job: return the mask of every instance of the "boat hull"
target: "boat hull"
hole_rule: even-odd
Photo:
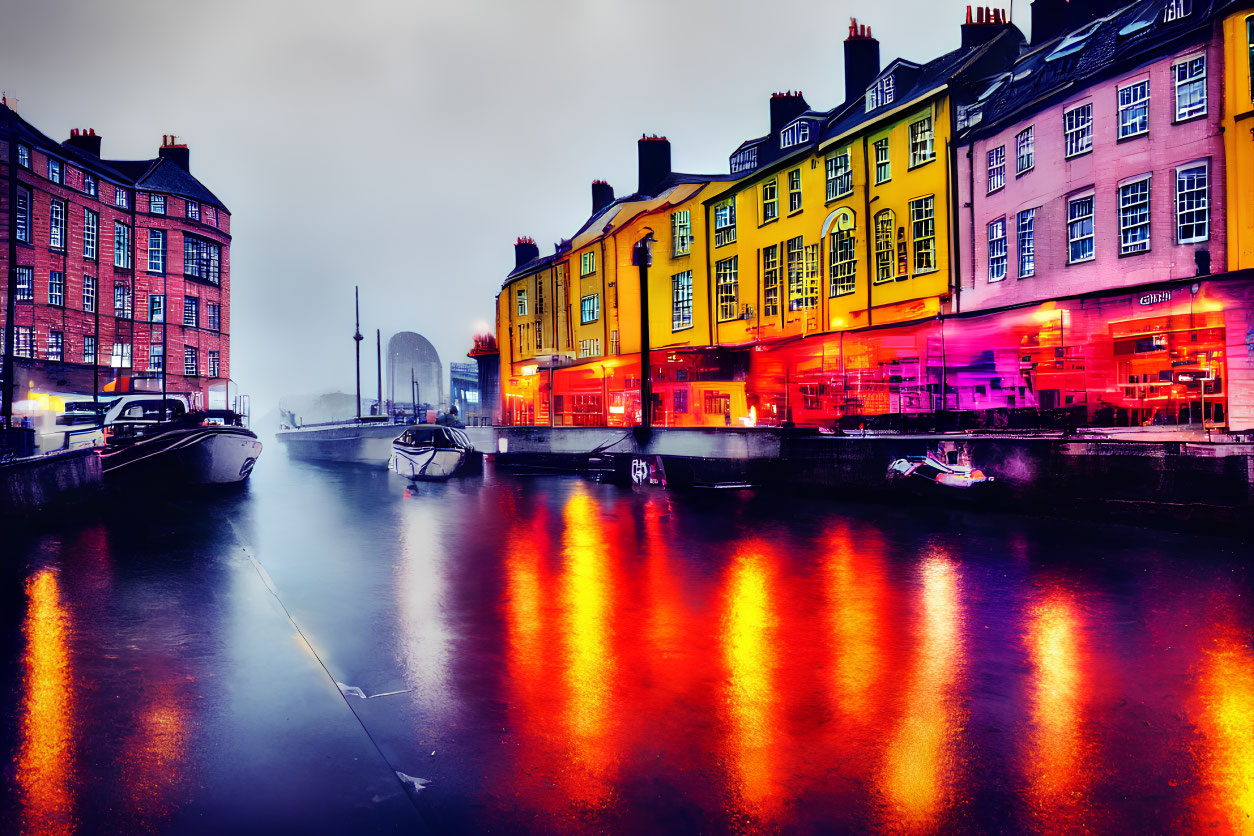
[[[358,463],[383,467],[388,465],[394,439],[404,430],[404,426],[392,424],[347,424],[334,426],[285,430],[276,433],[276,439],[285,449],[289,457],[303,460]]]
[[[108,480],[144,480],[157,487],[170,484],[228,484],[241,482],[248,478],[264,446],[252,432],[241,428],[210,426],[170,430],[142,439],[132,444],[112,450],[108,448],[101,454],[103,475]]]

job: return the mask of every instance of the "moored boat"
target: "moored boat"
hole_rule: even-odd
[[[192,412],[174,419],[153,424],[130,424],[123,422],[108,424],[111,434],[100,454],[103,474],[106,480],[142,480],[155,487],[189,484],[225,484],[241,482],[249,477],[263,447],[254,432],[242,426],[240,416],[228,410],[211,410],[203,412]]]
[[[387,465],[392,449],[392,442],[404,426],[384,417],[365,417],[358,419],[282,428],[275,435],[276,440],[282,444],[290,457],[305,460],[361,463],[382,467]]]
[[[464,432],[457,428],[443,425],[417,425],[409,428],[393,442],[389,468],[410,480],[429,481],[441,481],[456,475],[463,475],[478,472],[482,467],[482,453],[476,450]]]

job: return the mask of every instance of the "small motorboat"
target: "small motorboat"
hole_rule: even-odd
[[[966,490],[976,485],[994,481],[994,477],[988,476],[978,469],[973,468],[967,451],[959,448],[952,442],[940,442],[935,451],[929,449],[924,456],[906,456],[895,460],[889,465],[888,476],[891,481],[908,480],[912,483],[918,478],[939,486]]]
[[[443,425],[415,425],[394,440],[389,465],[390,469],[411,480],[430,481],[442,481],[453,476],[478,472],[482,467],[482,453],[474,448],[468,437],[461,429]]]
[[[197,484],[225,484],[241,482],[250,475],[263,447],[253,432],[243,426],[240,415],[227,410],[190,411],[173,419],[154,423],[118,421],[106,425],[111,433],[100,455],[103,475],[109,481],[128,480],[142,481],[158,489],[174,485]]]

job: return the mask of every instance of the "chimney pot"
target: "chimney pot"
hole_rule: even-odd
[[[846,104],[860,97],[880,71],[879,42],[872,36],[871,27],[866,25],[857,26],[855,19],[851,19],[851,31],[857,27],[857,36],[852,35],[843,44],[845,95]]]

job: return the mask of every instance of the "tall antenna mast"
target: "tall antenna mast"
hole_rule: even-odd
[[[359,288],[355,285],[355,305],[356,313],[354,338],[356,351],[356,412],[357,418],[360,422],[361,416],[361,390],[360,367],[360,343],[364,337],[360,334],[359,307]]]

